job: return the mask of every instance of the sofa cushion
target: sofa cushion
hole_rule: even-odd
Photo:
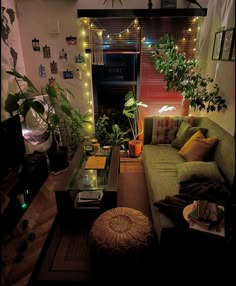
[[[203,138],[201,139],[205,138],[205,137],[201,131],[199,130],[193,134],[190,138],[182,147],[178,152],[178,154],[179,154],[184,158],[187,153],[188,153],[193,141],[197,138]]]
[[[205,135],[207,131],[207,129],[205,128],[196,127],[192,127],[186,120],[182,121],[177,132],[176,137],[171,143],[172,146],[178,149],[179,149],[190,139],[193,134],[199,130]]]
[[[218,138],[214,137],[210,137],[212,138],[196,138],[193,140],[192,140],[190,145],[183,151],[182,148],[179,152],[179,154],[188,161],[202,161],[206,160],[209,156],[210,152],[216,144],[218,142]]]
[[[155,116],[157,117],[153,117],[153,121],[152,140],[151,144],[166,144],[171,143],[171,142],[175,137],[179,126],[181,122],[176,118],[167,117],[161,116]]]
[[[190,181],[197,177],[206,178],[221,182],[224,182],[224,179],[221,174],[218,167],[217,163],[214,161],[208,162],[198,161],[194,161],[192,162],[187,162],[176,164],[177,173],[178,177],[178,183],[182,183]]]

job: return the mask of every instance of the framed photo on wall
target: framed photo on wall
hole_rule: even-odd
[[[227,61],[231,60],[233,51],[235,33],[235,29],[231,28],[233,29],[228,29],[224,31],[223,42],[222,49],[221,60],[223,60]]]
[[[212,55],[212,60],[220,60],[222,51],[223,39],[224,32],[222,31],[218,31],[220,32],[216,32],[215,35],[213,50]]]

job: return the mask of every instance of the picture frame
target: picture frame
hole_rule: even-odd
[[[212,60],[220,60],[222,52],[222,48],[223,42],[224,31],[220,31],[215,33],[215,37],[214,42],[212,56]]]
[[[235,29],[233,28],[231,28],[224,31],[223,40],[222,51],[221,56],[221,60],[226,61],[232,60],[231,59],[231,58],[235,58],[235,49],[233,49],[235,45],[235,39],[234,41],[235,35]]]

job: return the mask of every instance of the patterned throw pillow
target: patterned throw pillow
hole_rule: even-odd
[[[170,144],[176,136],[176,134],[180,125],[183,120],[185,120],[191,123],[192,123],[192,117],[172,116],[154,116],[153,119],[152,140],[151,144]]]

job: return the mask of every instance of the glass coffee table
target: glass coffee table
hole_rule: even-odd
[[[87,209],[100,209],[103,211],[116,206],[118,178],[120,167],[120,146],[114,146],[109,150],[105,150],[95,154],[91,154],[91,156],[87,156],[82,146],[77,151],[75,155],[76,157],[76,164],[71,174],[68,178],[67,183],[63,188],[64,189],[55,191],[57,203],[58,212],[68,212],[68,210]]]

